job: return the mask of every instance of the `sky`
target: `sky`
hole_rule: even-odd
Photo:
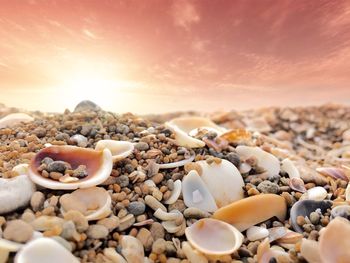
[[[330,102],[350,104],[350,0],[335,0],[331,1],[315,0],[141,0],[0,0],[0,102],[13,106],[36,110],[61,112],[66,108],[73,109],[78,102],[84,99],[93,100],[105,109],[118,112],[157,113],[192,110],[203,111],[238,110],[271,106],[286,106],[317,105]]]

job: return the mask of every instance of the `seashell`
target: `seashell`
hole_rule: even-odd
[[[290,179],[295,178],[300,178],[300,174],[297,168],[294,164],[290,159],[286,158],[281,163],[281,170],[286,173],[287,173]]]
[[[86,147],[88,143],[88,139],[84,136],[80,134],[76,134],[71,137],[70,138],[71,141],[76,143],[79,147]]]
[[[313,240],[303,238],[301,244],[301,248],[300,252],[303,257],[310,263],[318,263],[322,262],[320,254],[321,254],[319,248],[319,243]]]
[[[276,216],[279,220],[283,222],[285,218],[287,210],[287,206],[284,198],[278,195],[274,194],[261,194],[259,195],[251,196],[240,200],[219,209],[214,213],[213,218],[221,220],[233,225],[241,232],[247,229],[252,226],[264,221],[274,216]],[[268,207],[270,209],[265,209]]]
[[[217,206],[220,207],[227,205],[244,197],[244,190],[243,192],[244,183],[243,179],[240,173],[236,167],[230,162],[226,160],[222,159],[220,163],[212,162],[214,163],[209,164],[205,161],[201,161],[195,162],[200,166],[202,171],[201,178],[206,185],[209,191],[213,197]]]
[[[287,234],[287,231],[288,229],[284,227],[273,227],[268,229],[269,235],[268,234],[269,241],[270,243],[281,238]]]
[[[125,158],[130,155],[133,151],[134,147],[133,143],[126,141],[106,140],[101,140],[99,141],[98,141],[95,147],[95,150],[100,151],[106,149],[110,150],[111,154],[112,154],[112,158],[114,162],[119,161]]]
[[[188,242],[184,241],[183,243],[182,241],[182,250],[187,258],[189,262],[204,263],[208,263],[208,259],[201,253],[193,248]]]
[[[181,180],[176,180],[174,183],[174,187],[173,191],[172,191],[170,196],[169,199],[168,199],[163,203],[170,205],[168,204],[172,204],[175,203],[178,199],[181,193],[182,187],[182,185]]]
[[[339,179],[344,180],[348,182],[349,180],[349,179],[346,175],[343,169],[342,168],[332,167],[319,167],[321,168],[316,168],[316,171],[322,175],[325,176],[329,176],[335,179]]]
[[[282,237],[278,239],[277,238],[278,243],[287,244],[294,244],[302,240],[303,236],[302,234],[298,233],[293,231],[287,230],[285,235]]]
[[[267,237],[258,247],[257,254],[257,259],[258,263],[282,262],[286,262],[287,263],[292,262],[290,258],[288,253],[284,252],[284,250],[279,248],[270,247],[269,241]]]
[[[31,197],[36,189],[34,184],[27,175],[20,175],[9,179],[0,178],[0,214],[5,214],[16,210],[27,205],[30,201]]]
[[[184,202],[187,207],[195,207],[208,212],[215,212],[218,208],[215,202],[213,197],[209,191],[207,187],[201,178],[195,170],[191,170],[183,179],[182,184],[182,190]]]
[[[302,217],[308,216],[309,218],[310,213],[316,211],[314,210],[320,209],[322,213],[325,213],[329,207],[330,208],[332,206],[332,202],[330,201],[326,201],[304,200],[300,200],[293,205],[290,211],[290,216],[291,224],[294,230],[300,233],[303,233],[303,229],[297,223],[297,217],[300,216],[304,216]]]
[[[153,215],[159,219],[161,220],[168,221],[172,220],[177,221],[181,221],[183,220],[183,216],[181,212],[177,210],[172,210],[172,211],[168,213],[164,211],[159,208],[158,208]]]
[[[289,185],[292,190],[297,191],[303,193],[305,193],[307,191],[305,187],[304,181],[300,178],[296,177],[294,177],[289,180]]]
[[[346,201],[350,201],[350,182],[347,186],[345,193],[345,197]]]
[[[72,210],[76,210],[80,212],[85,216],[87,220],[96,220],[104,218],[111,214],[111,198],[108,192],[104,188],[98,187],[93,187],[89,188],[79,189],[69,194],[64,194],[59,200],[61,207],[61,211],[63,215],[67,212]]]
[[[185,234],[187,239],[194,248],[201,252],[205,254],[212,255],[227,255],[232,253],[236,251],[242,244],[244,237],[236,228],[231,225],[221,221],[215,219],[209,218],[204,218],[197,221],[185,230]]]
[[[345,218],[349,220],[350,218],[350,205],[340,205],[333,208],[332,207],[331,214],[331,220],[337,217],[341,217]]]
[[[164,221],[161,223],[165,230],[169,233],[175,233],[181,230],[182,226],[181,224],[179,225],[176,224],[175,221]]]
[[[71,253],[65,248],[57,242],[52,239],[42,237],[44,238],[39,238],[32,241],[23,246],[23,247],[17,254],[15,258],[15,263],[38,262],[44,262],[59,263],[63,262],[72,263],[79,263],[79,260]]]
[[[11,128],[16,125],[22,123],[30,122],[34,120],[34,118],[24,113],[12,113],[0,119],[0,129],[8,127],[9,128]]]
[[[20,164],[16,165],[15,167],[13,167],[12,171],[16,172],[19,175],[28,175],[29,167],[28,169],[29,165],[27,164]]]
[[[249,241],[254,241],[266,238],[268,235],[269,237],[269,232],[266,228],[254,226],[248,228],[246,234],[247,237]]]
[[[112,170],[113,165],[111,152],[107,149],[100,151],[72,146],[52,146],[43,149],[37,153],[31,162],[29,168],[29,176],[34,183],[50,189],[59,190],[73,190],[79,188],[86,188],[94,186],[104,182],[109,176]],[[88,173],[87,177],[70,182],[65,183],[47,178],[45,178],[39,174],[37,170],[41,162],[45,157],[49,157],[55,160],[61,160],[70,163],[73,169],[74,169],[80,165],[86,165]]]
[[[124,257],[128,263],[143,263],[144,261],[144,249],[142,243],[136,238],[130,235],[125,235],[121,237],[121,241],[120,242],[122,249],[121,253]]]
[[[117,249],[111,248],[105,248],[103,251],[104,256],[108,258],[112,263],[127,263],[127,261],[115,250]]]
[[[191,163],[195,158],[195,154],[191,155],[189,158],[179,161],[170,163],[158,164],[157,165],[159,169],[168,169],[175,168],[183,166],[188,163]]]
[[[319,186],[315,187],[314,187],[308,190],[300,197],[300,200],[312,200],[319,201],[324,200],[327,196],[327,192],[323,187]]]
[[[350,244],[350,240],[346,237],[349,237],[350,233],[350,222],[346,219],[341,217],[337,217],[329,223],[325,229],[320,233],[319,242],[319,247],[320,255],[322,262],[326,263],[331,262],[348,262],[350,257],[350,249],[349,251]]]
[[[203,218],[207,218],[211,216],[208,212],[202,210],[195,207],[189,207],[184,210],[183,215],[187,218],[194,218],[198,219]]]
[[[252,136],[251,132],[248,131],[244,129],[232,129],[220,135],[219,138],[223,139],[230,143],[237,143],[246,142],[251,140]]]
[[[252,156],[253,156],[258,159],[257,160],[257,165],[262,168],[267,172],[269,177],[271,178],[279,174],[280,170],[280,163],[278,159],[273,155],[265,151],[258,147],[253,147],[240,145],[236,147],[236,152],[243,158],[248,158]]]
[[[165,123],[165,126],[174,132],[175,136],[175,140],[179,146],[191,148],[199,148],[205,146],[205,142],[195,138],[191,137],[190,133],[193,135],[197,133],[199,128],[204,128],[208,130],[214,131],[219,135],[227,130],[217,125],[208,119],[201,117],[179,117],[181,118],[176,118],[170,121]]]
[[[159,208],[164,211],[166,212],[167,211],[166,207],[155,198],[153,196],[149,195],[148,195],[143,199],[145,200],[145,204],[149,206],[151,208],[156,211]]]

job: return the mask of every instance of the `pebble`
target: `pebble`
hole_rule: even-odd
[[[164,238],[165,234],[165,232],[164,228],[161,223],[157,222],[155,222],[151,225],[150,230],[150,231],[154,240],[161,239],[159,238]]]
[[[136,149],[140,151],[146,151],[150,148],[149,147],[148,143],[144,142],[140,142],[136,144],[135,143],[135,147],[134,145],[135,149]]]
[[[65,221],[62,227],[62,231],[60,235],[65,239],[67,240],[74,241],[74,240],[79,241],[80,237],[80,236],[77,231],[75,225],[73,221]]]
[[[74,112],[94,111],[100,111],[101,109],[97,104],[89,100],[84,100],[77,104],[74,110]]]
[[[98,225],[93,225],[89,226],[88,230],[87,231],[87,235],[89,238],[96,239],[102,239],[107,237],[109,233],[108,229],[105,226],[97,224]]]
[[[129,184],[129,177],[126,175],[122,175],[116,178],[116,183],[121,187],[127,187]]]
[[[62,161],[54,161],[50,163],[49,163],[47,167],[47,171],[49,172],[53,172],[64,173],[66,169],[70,168],[69,167],[66,162]]]
[[[306,222],[305,218],[302,216],[297,216],[297,223],[299,226],[303,226]]]
[[[265,228],[256,226],[253,226],[248,229],[247,230],[246,235],[249,241],[254,241],[262,239],[268,236],[269,235],[269,231]]]
[[[33,235],[33,227],[29,224],[26,222],[22,220],[13,220],[8,222],[7,221],[5,229],[3,233],[3,237],[8,240],[14,241],[15,242],[24,243],[31,239]]]
[[[159,255],[160,254],[164,253],[166,249],[166,241],[162,238],[157,239],[153,244],[152,247],[152,252]]]
[[[120,219],[119,218],[115,216],[110,216],[112,217],[101,219],[96,223],[104,226],[111,232],[118,227],[120,223]]]
[[[124,217],[120,220],[120,225],[119,223],[118,229],[119,231],[123,231],[131,227],[135,222],[136,221],[134,215],[130,214],[128,214],[128,215]]]
[[[240,167],[240,158],[237,153],[231,152],[229,153],[228,153],[226,157],[228,161],[229,161],[233,164],[238,168]]]
[[[263,193],[268,193],[277,194],[279,191],[279,186],[276,184],[267,180],[266,180],[262,182],[261,182],[257,187],[258,190]]]
[[[206,218],[210,217],[210,214],[207,212],[200,209],[193,207],[191,207],[184,210],[183,215],[187,218],[196,218],[194,219]]]
[[[154,240],[151,233],[148,229],[144,228],[141,228],[138,232],[136,238],[140,240],[144,247],[146,251],[147,251],[151,250]]]
[[[310,220],[312,224],[316,225],[318,224],[320,219],[320,215],[316,212],[311,212],[310,215]]]
[[[144,203],[143,202],[135,201],[136,202],[131,202],[128,207],[128,209],[129,213],[130,213],[136,216],[143,214],[145,212],[145,208],[146,208]]]
[[[30,204],[34,212],[38,211],[42,208],[45,201],[45,197],[43,193],[39,191],[36,191],[32,196],[30,202]]]
[[[166,212],[167,211],[166,207],[155,198],[153,196],[149,195],[147,195],[144,200],[145,200],[145,204],[152,208],[155,211],[159,208],[164,211]]]
[[[70,210],[64,214],[64,219],[68,221],[70,220],[74,222],[76,228],[78,232],[83,232],[87,230],[89,226],[88,222],[86,218],[81,212],[74,210]]]
[[[65,239],[60,236],[51,236],[53,237],[49,237],[59,243],[69,251],[72,252],[73,250],[72,244]]]

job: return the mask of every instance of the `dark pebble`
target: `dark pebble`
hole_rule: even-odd
[[[124,175],[120,175],[122,176],[117,177],[116,182],[120,187],[127,187],[129,184],[129,180],[128,176]]]
[[[135,147],[137,150],[142,151],[147,151],[149,149],[149,145],[145,142],[140,142],[136,144]]]
[[[89,111],[100,111],[101,109],[97,104],[89,100],[83,100],[75,107],[74,112]]]
[[[240,165],[240,159],[238,155],[239,154],[233,153],[235,152],[231,152],[226,155],[226,159],[236,166],[238,169]]]
[[[70,168],[68,164],[66,162],[62,161],[54,161],[50,163],[49,163],[47,167],[47,171],[49,172],[53,172],[64,173],[66,169],[68,169]]]
[[[139,215],[143,214],[145,211],[145,204],[141,202],[135,201],[136,202],[131,202],[128,207],[128,209],[129,213],[130,213],[136,216]]]

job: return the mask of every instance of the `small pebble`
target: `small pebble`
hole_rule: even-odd
[[[136,216],[143,214],[145,211],[145,204],[142,202],[134,201],[136,202],[131,202],[128,207],[128,209],[129,213],[130,213]]]
[[[13,220],[8,222],[7,221],[5,229],[3,233],[3,236],[5,239],[20,243],[24,243],[31,239],[33,235],[33,227],[29,224],[26,222],[22,220]]]
[[[41,209],[42,209],[45,199],[45,197],[43,193],[38,191],[32,195],[30,202],[32,208],[34,212],[39,211]]]
[[[153,244],[152,247],[152,252],[159,255],[160,254],[164,253],[166,249],[166,241],[162,238],[157,239]]]
[[[109,233],[108,229],[105,226],[97,224],[98,225],[93,225],[89,226],[88,230],[87,231],[87,235],[89,238],[96,239],[102,239],[107,237]]]
[[[266,180],[262,182],[261,182],[257,187],[258,190],[263,193],[268,193],[277,194],[279,191],[279,187],[278,185],[267,180]]]

